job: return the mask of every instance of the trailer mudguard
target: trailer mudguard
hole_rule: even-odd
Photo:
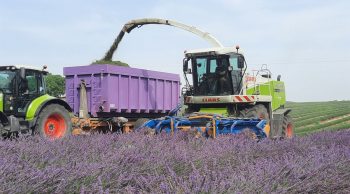
[[[46,94],[46,95],[41,96],[32,101],[30,105],[28,107],[26,115],[26,120],[29,121],[34,121],[35,119],[40,113],[43,108],[50,104],[57,104],[61,105],[67,109],[70,113],[72,111],[71,107],[64,101],[60,99],[56,98]]]

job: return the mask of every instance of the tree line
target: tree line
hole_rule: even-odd
[[[52,96],[59,97],[63,96],[65,93],[65,79],[63,76],[59,75],[48,74],[45,78],[47,93]]]

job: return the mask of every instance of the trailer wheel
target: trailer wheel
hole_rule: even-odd
[[[150,120],[146,118],[139,118],[139,120],[138,118],[134,124],[134,130],[138,129],[140,127],[145,123]]]
[[[155,129],[146,127],[147,128],[143,129],[144,133],[144,135],[147,135],[152,136],[156,134],[156,133]]]
[[[290,115],[286,115],[286,117],[285,115],[283,119],[282,134],[282,138],[292,138],[293,136],[293,128],[294,128],[291,116]]]
[[[43,137],[51,139],[57,139],[64,138],[70,135],[71,134],[72,124],[70,116],[68,111],[62,106],[55,104],[51,104],[44,108],[39,114],[39,115],[35,128],[35,133],[38,133]]]

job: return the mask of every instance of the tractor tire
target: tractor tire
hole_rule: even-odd
[[[261,103],[250,108],[247,108],[241,111],[240,116],[240,117],[245,118],[257,118],[266,120],[266,125],[264,129],[265,132],[268,137],[269,137],[271,132],[270,129],[270,117],[266,107],[263,105]]]
[[[268,124],[270,120],[269,114],[265,106],[261,104],[259,104],[249,108],[247,108],[241,111],[240,116],[240,117],[245,118],[256,118],[263,119],[267,121]]]
[[[140,127],[145,123],[150,120],[146,118],[139,118],[139,120],[138,118],[134,124],[134,130],[138,129]]]
[[[42,137],[50,139],[59,139],[67,137],[71,135],[72,131],[72,124],[69,112],[63,106],[55,104],[51,104],[47,106],[39,113],[39,114],[37,122],[35,126],[34,133],[36,134],[40,134]]]
[[[290,115],[286,115],[286,117],[285,115],[283,119],[282,132],[282,138],[292,138],[293,136],[293,129],[294,127],[291,116]]]

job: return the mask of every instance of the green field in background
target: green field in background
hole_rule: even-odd
[[[350,129],[350,101],[331,101],[329,102],[304,102],[300,103],[294,102],[287,102],[286,108],[292,108],[292,112],[290,113],[293,118],[294,126],[294,130],[295,134],[299,135],[303,135],[314,132],[325,130],[329,130]]]

